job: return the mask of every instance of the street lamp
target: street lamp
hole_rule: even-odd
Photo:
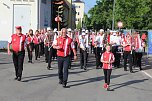
[[[115,0],[113,2],[113,13],[112,26],[112,30],[114,30],[115,23],[114,19],[115,21]]]

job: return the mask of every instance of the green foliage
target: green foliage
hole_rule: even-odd
[[[124,28],[131,29],[152,29],[152,0],[115,0],[115,13],[114,11],[115,19],[115,29],[117,29],[117,23],[118,21],[122,21],[124,25]],[[85,19],[85,23],[87,28],[92,28],[98,30],[101,28],[105,29],[109,28],[110,30],[112,25],[113,9],[113,4],[114,0],[98,0],[96,5],[91,9],[90,10],[88,13],[87,19]]]

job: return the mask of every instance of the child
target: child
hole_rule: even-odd
[[[106,45],[106,51],[102,54],[101,59],[102,64],[103,62],[103,68],[102,66],[103,69],[105,81],[104,88],[107,89],[108,92],[110,90],[109,86],[110,82],[110,78],[112,70],[112,64],[115,60],[113,53],[110,52],[111,48],[111,46],[110,45]]]

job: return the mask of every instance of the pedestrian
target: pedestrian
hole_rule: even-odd
[[[70,53],[71,49],[72,49],[74,53],[74,57],[75,61],[77,57],[76,55],[76,52],[74,48],[74,45],[72,44],[72,40],[71,38],[67,36],[67,30],[66,28],[62,28],[60,35],[62,35],[58,37],[56,43],[54,43],[53,48],[57,49],[57,54],[58,58],[57,56],[58,66],[59,82],[59,84],[62,84],[65,89],[67,87],[68,75],[68,70],[70,59]]]
[[[21,81],[22,76],[23,66],[25,54],[26,39],[26,35],[22,34],[22,27],[20,26],[16,26],[16,33],[12,35],[9,41],[8,42],[8,55],[10,55],[10,45],[12,45],[13,55],[13,61],[15,69],[15,73],[16,75],[15,80]]]
[[[102,64],[103,62],[103,68],[102,66],[103,69],[105,82],[104,87],[106,89],[109,91],[110,89],[109,84],[110,86],[110,79],[112,71],[112,64],[115,60],[114,55],[111,51],[110,53],[111,47],[108,43],[108,45],[106,45],[106,51],[102,54],[101,59]]]
[[[32,53],[34,49],[34,43],[33,42],[34,38],[33,31],[34,30],[30,29],[28,34],[27,37],[27,49],[29,61],[27,62],[32,63],[32,59],[33,55]]]

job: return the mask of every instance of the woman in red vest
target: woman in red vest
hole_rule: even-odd
[[[33,31],[34,30],[30,29],[28,34],[27,37],[27,48],[29,61],[27,62],[32,63],[32,54],[34,47],[34,43],[33,42],[34,38]]]
[[[112,64],[115,60],[114,54],[110,52],[111,48],[110,44],[109,46],[108,44],[106,47],[106,52],[103,53],[101,57],[101,61],[103,64],[103,68],[102,66],[104,73],[104,77],[105,81],[104,88],[108,90],[110,90],[110,86],[109,88],[110,82],[110,78],[112,70]]]
[[[35,59],[36,61],[39,55],[39,31],[37,29],[34,36],[33,44],[34,42],[35,54]]]

